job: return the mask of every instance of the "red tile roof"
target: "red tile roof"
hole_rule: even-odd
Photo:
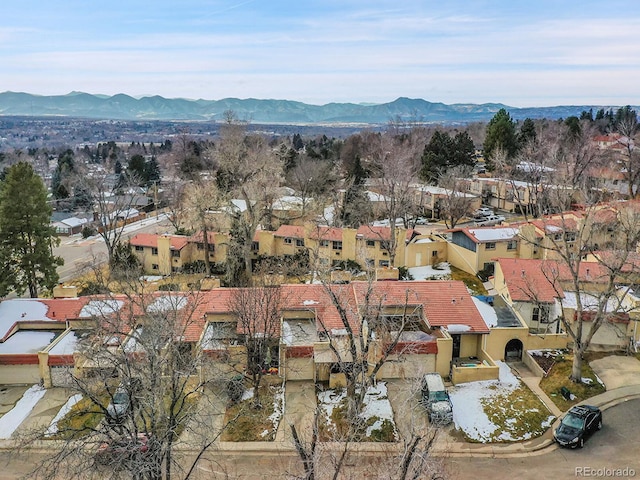
[[[310,232],[309,238],[320,240],[337,241],[342,241],[343,237],[343,232],[341,228],[331,227],[319,227]]]
[[[554,303],[556,298],[564,298],[564,293],[558,281],[558,267],[556,262],[536,259],[517,259],[499,258],[497,261],[503,274],[509,295],[513,301],[524,302],[531,302]]]
[[[139,233],[130,239],[130,244],[134,246],[138,246],[154,248],[158,248],[158,239],[162,235],[143,233]],[[190,238],[184,236],[166,235],[165,236],[170,238],[170,246],[172,250],[180,250],[186,246]]]
[[[274,234],[274,237],[292,238],[303,239],[306,237],[306,233],[305,228],[301,226],[285,225],[281,225]]]

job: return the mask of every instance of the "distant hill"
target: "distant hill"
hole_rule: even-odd
[[[109,96],[72,92],[66,95],[42,96],[25,93],[3,92],[0,96],[0,116],[58,116],[97,119],[142,120],[180,120],[201,121],[222,120],[224,111],[233,110],[238,118],[248,120],[254,123],[277,124],[384,124],[393,119],[445,124],[487,121],[501,108],[506,108],[514,119],[535,118],[557,119],[579,114],[584,110],[606,108],[619,108],[616,106],[559,106],[532,108],[516,108],[497,103],[481,104],[451,104],[435,103],[420,99],[399,98],[392,102],[380,104],[331,103],[321,106],[286,100],[271,100],[226,98],[219,100],[205,100],[169,99],[159,96],[150,96],[137,99],[124,94]]]

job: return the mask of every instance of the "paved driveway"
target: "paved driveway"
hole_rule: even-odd
[[[606,386],[607,390],[611,390],[620,387],[632,385],[640,385],[640,361],[634,357],[626,356],[611,355],[598,360],[590,361],[590,366]]]

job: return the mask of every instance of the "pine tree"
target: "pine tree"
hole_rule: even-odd
[[[58,281],[57,266],[62,265],[62,259],[53,255],[52,246],[60,243],[50,222],[51,208],[47,203],[47,191],[40,177],[35,174],[31,165],[25,162],[19,162],[10,168],[4,181],[0,186],[0,270],[4,273],[0,279],[0,296],[5,296],[12,290],[21,295],[28,289],[31,297],[37,297],[40,287],[52,289]]]
[[[503,108],[497,112],[487,125],[486,136],[483,147],[487,168],[492,171],[494,167],[493,154],[499,151],[504,152],[508,160],[514,158],[517,153],[519,148],[516,131],[516,126],[509,113]]]

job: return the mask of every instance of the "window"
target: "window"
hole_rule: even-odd
[[[507,243],[507,250],[516,250],[517,248],[517,241],[513,240],[512,240]]]
[[[438,255],[438,251],[434,251],[436,250],[432,251],[431,256],[433,257],[437,257]]]
[[[333,240],[332,245],[333,250],[342,250],[342,241],[334,241]]]
[[[178,250],[172,250],[171,252],[171,256],[175,258],[180,258],[180,251]]]
[[[289,237],[285,237],[284,239],[284,243],[288,245],[289,245],[293,243],[293,239]]]
[[[550,323],[550,314],[548,306],[541,306],[539,307],[534,307],[532,314],[532,321],[538,323]]]
[[[151,268],[153,269],[151,270],[158,270],[159,268],[158,264],[152,264]]]
[[[329,247],[329,241],[327,240],[320,240],[320,247]]]
[[[143,248],[145,247],[136,245],[135,247],[135,251],[142,251],[145,249]]]
[[[258,251],[259,249],[259,242],[254,242],[256,241],[252,242],[251,249],[253,251]]]
[[[197,243],[197,250],[204,250],[204,244],[202,243]]]
[[[373,240],[367,240],[366,242],[366,246],[369,247],[375,247],[375,241]]]
[[[296,239],[296,247],[303,247],[304,245],[304,240],[302,239]]]
[[[565,240],[568,242],[574,242],[576,239],[576,233],[574,232],[566,232],[565,235]]]
[[[489,242],[485,244],[485,249],[488,250],[495,250],[496,248],[496,243],[494,242]]]
[[[379,260],[379,266],[382,267],[389,267],[389,261],[387,260]]]
[[[158,249],[156,248],[152,248],[152,255],[158,255]]]

